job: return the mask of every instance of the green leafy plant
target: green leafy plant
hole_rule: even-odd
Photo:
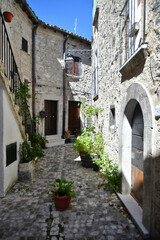
[[[104,151],[104,144],[103,135],[100,133],[95,133],[94,136],[93,150],[95,154],[96,153],[99,157]]]
[[[33,143],[31,147],[30,144],[26,141],[23,142],[20,146],[19,150],[21,162],[28,162],[32,160],[35,160],[37,157],[40,158],[44,156],[43,148],[47,147],[46,146],[47,141],[48,142],[45,138],[46,137],[43,137],[39,134],[34,134],[33,141]]]
[[[34,134],[33,139],[33,143],[40,146],[43,150],[44,149],[46,148],[46,144],[48,143],[48,140],[44,137],[39,134]]]
[[[16,91],[16,99],[18,102],[20,109],[21,115],[23,116],[23,120],[24,124],[26,130],[27,129],[27,125],[31,120],[31,118],[29,110],[29,101],[31,98],[30,90],[29,88],[29,84],[30,82],[26,80],[26,81],[23,82],[25,83],[21,83],[18,91]],[[27,134],[26,136],[26,142],[27,140]]]
[[[31,147],[25,140],[20,146],[19,149],[20,157],[20,161],[21,163],[25,163],[30,161],[32,160],[32,156]]]
[[[64,179],[60,179],[59,178],[55,179],[53,183],[49,185],[53,187],[53,189],[51,190],[53,194],[53,195],[60,196],[69,196],[74,197],[76,196],[75,191],[72,190],[72,187],[74,182],[72,181],[68,181]]]
[[[33,145],[31,148],[30,144],[25,141],[26,142],[23,142],[20,146],[19,150],[20,156],[20,162],[22,163],[26,163],[30,161],[34,160],[38,157],[39,158],[44,156],[43,150],[40,145],[34,144]]]
[[[94,152],[93,151],[93,143],[94,145],[93,137],[93,133],[88,131],[84,131],[79,137],[78,136],[74,144],[74,150],[79,152],[80,153],[84,153],[91,156]]]
[[[102,170],[102,171],[107,178],[108,179],[108,183],[106,183],[106,187],[110,190],[114,190],[118,192],[120,192],[121,186],[121,175],[118,169],[118,165],[115,159],[110,159],[109,155],[107,151],[104,151],[104,153],[101,153],[99,161],[100,166]]]
[[[31,152],[32,158],[33,160],[37,158],[37,157],[40,158],[44,156],[44,154],[43,150],[40,145],[36,144],[32,144],[34,145],[31,147]]]
[[[26,130],[28,125],[32,125],[39,124],[39,116],[35,116],[31,117],[29,107],[30,109],[30,105],[29,103],[31,99],[35,99],[35,95],[31,95],[30,93],[30,89],[29,84],[31,83],[27,80],[25,80],[24,83],[21,83],[19,88],[16,92],[16,101],[17,101],[20,108],[20,112],[23,118],[24,125]],[[26,137],[25,141],[27,142],[27,135],[26,133]]]
[[[92,116],[97,116],[99,112],[102,112],[103,110],[103,108],[97,108],[94,106],[85,104],[84,101],[79,101],[81,102],[77,104],[80,106],[81,104],[81,109],[82,115],[86,116],[88,119],[91,119]]]

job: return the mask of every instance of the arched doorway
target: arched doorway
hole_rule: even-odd
[[[152,198],[151,194],[153,186],[153,173],[152,150],[152,144],[153,114],[151,106],[153,105],[149,94],[145,87],[138,83],[134,83],[130,85],[125,93],[121,103],[120,118],[119,122],[120,126],[119,131],[120,142],[119,155],[119,168],[122,174],[122,194],[130,194],[132,188],[133,182],[132,178],[133,174],[132,169],[132,164],[133,160],[132,158],[133,152],[132,139],[133,141],[132,131],[134,123],[136,123],[137,119],[137,110],[140,116],[143,134],[142,133],[143,145],[142,151],[143,159],[143,166],[138,168],[139,170],[143,169],[143,175],[142,179],[143,185],[143,191],[141,191],[141,194],[143,202],[142,208],[143,212],[143,222],[146,228],[149,229],[151,228],[152,204]],[[136,151],[141,152],[138,148]]]
[[[143,140],[144,124],[142,111],[140,106],[138,102],[135,108],[132,120],[132,145],[131,152],[132,150],[131,157],[131,195],[136,199],[138,203],[142,206],[143,200]]]

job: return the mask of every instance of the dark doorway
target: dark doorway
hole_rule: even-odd
[[[132,161],[131,180],[131,194],[137,201],[140,205],[142,205],[143,193],[143,137],[144,125],[142,112],[141,108],[139,104],[138,103],[135,109],[132,121]]]
[[[45,135],[53,135],[57,134],[57,101],[55,101],[45,100]]]
[[[68,121],[68,129],[70,130],[72,134],[75,134],[80,131],[80,106],[78,106],[78,103],[80,102],[73,101],[69,101],[69,112],[68,116],[69,114]]]

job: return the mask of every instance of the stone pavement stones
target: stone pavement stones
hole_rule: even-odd
[[[142,239],[135,226],[128,216],[116,195],[104,189],[105,180],[101,178],[100,173],[95,172],[91,169],[87,169],[82,167],[80,162],[75,160],[79,155],[73,151],[73,143],[45,149],[45,157],[44,157],[36,162],[36,171],[34,179],[31,181],[17,182],[13,188],[8,193],[5,197],[0,199],[0,240],[7,240],[74,240],[78,239],[83,240],[140,240]],[[73,180],[75,184],[76,197],[72,198],[70,207],[65,211],[60,212],[55,209],[50,188],[50,184],[54,179],[60,177],[66,178],[68,180]]]

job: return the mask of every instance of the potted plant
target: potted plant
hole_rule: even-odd
[[[80,130],[78,129],[76,129],[76,137],[80,136]]]
[[[54,180],[54,182],[49,186],[51,186],[54,188],[50,191],[52,191],[55,204],[56,209],[61,211],[66,210],[69,206],[71,198],[71,197],[75,197],[75,191],[72,190],[72,186],[74,182],[72,181],[68,181],[64,179],[60,179],[58,178]]]
[[[93,160],[94,164],[93,162],[93,170],[95,171],[99,171],[99,167],[101,166],[102,162],[101,156],[103,155],[104,149],[103,137],[101,133],[97,133],[94,135],[94,139],[93,148],[96,155],[94,159]]]
[[[94,152],[93,145],[94,144],[93,137],[93,133],[84,129],[84,132],[78,137],[77,138],[74,144],[74,150],[79,152],[80,156],[81,156],[82,166],[85,167],[89,168],[93,167],[93,162],[92,160],[95,154]]]
[[[29,142],[25,141],[20,145],[19,150],[20,157],[19,170],[18,168],[19,174],[19,179],[22,180],[32,179],[34,175],[35,160],[44,156],[44,153],[42,147],[44,145],[45,141],[45,138],[43,138],[44,141],[43,141],[39,134],[35,134],[33,140],[33,145],[31,146]]]
[[[3,11],[4,20],[9,23],[12,21],[13,15],[11,12],[7,11],[5,11],[4,13]]]
[[[71,131],[69,130],[65,130],[65,137],[66,139],[70,138]]]

